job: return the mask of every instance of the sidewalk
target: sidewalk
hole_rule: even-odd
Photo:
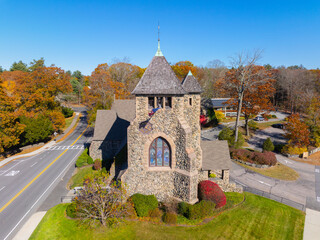
[[[314,240],[319,239],[320,235],[320,212],[307,208],[306,211],[306,215],[304,229],[303,239],[306,240]]]
[[[9,162],[19,158],[23,158],[35,155],[44,151],[48,148],[53,146],[57,143],[56,142],[55,140],[52,140],[40,148],[32,152],[24,154],[18,155],[13,156],[0,161],[0,167],[8,163]],[[58,136],[56,140],[58,140],[60,139],[72,129],[76,123],[79,116],[79,112],[78,114],[77,112],[70,126],[59,136]]]

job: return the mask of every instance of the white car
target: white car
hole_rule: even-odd
[[[255,121],[264,121],[265,120],[262,116],[258,116],[253,119]]]

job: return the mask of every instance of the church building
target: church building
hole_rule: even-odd
[[[94,159],[99,158],[110,162],[110,170],[126,185],[129,195],[136,193],[153,194],[161,201],[172,198],[192,203],[197,202],[198,186],[199,181],[208,179],[209,171],[215,173],[218,183],[228,188],[229,184],[229,171],[231,163],[227,141],[202,141],[199,119],[202,88],[190,71],[181,83],[160,50],[160,46],[158,42],[158,50],[132,93],[136,100],[115,100],[111,110],[98,110],[93,140],[90,147],[90,154]],[[111,159],[123,149],[127,151],[127,158],[125,163],[115,167]]]

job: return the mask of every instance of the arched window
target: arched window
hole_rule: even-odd
[[[154,139],[150,146],[149,153],[149,166],[152,167],[169,167],[171,163],[171,153],[170,148],[168,142],[164,139],[160,137],[159,137],[155,139]]]

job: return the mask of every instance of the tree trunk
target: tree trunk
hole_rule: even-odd
[[[236,144],[238,140],[238,130],[240,118],[242,104],[243,96],[243,92],[241,92],[238,100],[238,105],[237,116],[235,126],[235,139],[234,144]]]
[[[248,136],[249,138],[250,135],[248,123],[249,117],[249,115],[245,115],[245,122],[246,136]]]

